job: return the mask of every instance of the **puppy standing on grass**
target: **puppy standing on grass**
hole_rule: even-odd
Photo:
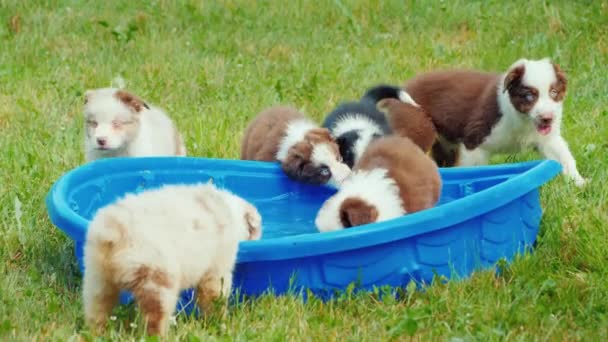
[[[202,185],[172,185],[135,195],[131,194],[116,202],[99,210],[89,225],[84,253],[85,271],[83,285],[83,298],[85,318],[89,325],[97,329],[102,328],[118,298],[119,290],[124,289],[133,293],[146,321],[148,334],[166,335],[168,327],[168,319],[175,309],[180,291],[194,286],[197,291],[197,303],[206,315],[211,311],[215,299],[228,296],[231,288],[233,268],[235,264],[239,241],[260,239],[261,235],[261,216],[253,205],[239,197],[210,184]]]
[[[290,177],[297,180],[313,184],[323,184],[328,183],[338,186],[350,172],[350,168],[343,163],[336,143],[328,130],[319,127],[294,108],[285,106],[275,106],[262,111],[250,124],[246,130],[242,141],[241,152],[241,159],[246,160],[269,161],[279,161],[284,172]]]
[[[433,156],[440,166],[451,166],[455,165],[468,166],[487,164],[491,154],[517,152],[529,146],[536,147],[544,157],[559,161],[563,167],[563,173],[570,178],[579,186],[584,185],[586,181],[578,172],[574,158],[561,134],[561,126],[563,106],[567,85],[566,75],[559,66],[546,58],[539,60],[521,59],[512,64],[505,73],[489,73],[476,71],[460,70],[430,72],[419,75],[407,81],[404,88],[431,116],[439,134],[439,143],[433,147]]]
[[[370,144],[351,174],[344,182],[340,190],[326,201],[318,212],[315,222],[318,229],[322,232],[332,231],[396,218],[405,214],[420,211],[435,206],[439,199],[442,185],[437,166],[433,160],[408,138],[396,136],[381,137]]]
[[[133,157],[144,156],[186,156],[186,151],[182,137],[169,117],[159,108],[150,106],[136,96],[123,90],[112,88],[102,88],[87,91],[85,95],[84,113],[86,122],[85,147],[85,156],[87,161],[91,161],[101,158],[127,156]]]

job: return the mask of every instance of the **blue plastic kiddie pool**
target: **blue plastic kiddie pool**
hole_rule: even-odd
[[[449,168],[439,170],[444,184],[439,206],[392,220],[329,233],[318,233],[314,225],[315,216],[322,203],[337,190],[328,187],[307,185],[290,180],[275,163],[183,157],[161,157],[157,158],[117,158],[101,160],[86,164],[68,172],[54,184],[46,199],[50,220],[75,241],[75,253],[82,271],[83,246],[89,221],[98,208],[110,203],[128,192],[138,192],[166,184],[207,182],[211,179],[219,187],[228,189],[255,204],[263,217],[263,240],[241,242],[233,282],[243,295],[258,295],[270,290],[277,295],[293,290],[308,289],[317,295],[325,298],[355,282],[359,289],[371,289],[375,286],[403,286],[413,280],[419,283],[430,283],[434,275],[456,278],[468,277],[474,270],[493,267],[500,258],[511,260],[515,255],[531,248],[535,242],[542,214],[539,198],[539,187],[557,175],[562,167],[556,162],[550,160],[469,168]],[[178,309],[192,302],[192,291],[184,291]],[[129,298],[123,296],[120,301],[127,302]]]

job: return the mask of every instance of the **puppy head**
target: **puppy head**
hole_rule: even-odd
[[[533,60],[522,59],[514,63],[505,74],[502,86],[501,96],[508,96],[508,100],[517,112],[527,116],[535,127],[538,133],[542,135],[548,135],[552,131],[555,124],[559,125],[561,121],[563,102],[567,87],[567,79],[564,73],[558,65],[547,59]]]
[[[387,177],[387,171],[383,169],[374,169],[370,171],[362,170],[352,173],[343,183],[338,192],[324,202],[317,214],[315,224],[320,232],[334,231],[398,217],[404,214],[398,187],[393,179]]]
[[[303,140],[291,146],[285,159],[281,164],[283,169],[288,176],[298,180],[313,184],[324,184],[328,183],[338,185],[347,177],[350,172],[350,168],[342,162],[342,157],[340,153],[339,148],[328,130],[324,128],[316,128],[308,131]]]
[[[111,88],[102,88],[104,89],[87,90],[85,94],[84,107],[84,111],[86,126],[86,140],[89,148],[104,151],[110,151],[124,148],[127,144],[135,138],[139,129],[140,116],[143,112],[150,107],[134,95],[122,90]]]

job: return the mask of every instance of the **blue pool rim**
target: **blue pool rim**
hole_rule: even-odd
[[[457,200],[426,210],[383,222],[360,226],[355,229],[350,229],[325,233],[315,233],[241,242],[237,259],[239,263],[260,261],[283,260],[351,250],[363,247],[381,244],[443,229],[496,209],[542,185],[556,176],[561,170],[561,164],[552,160],[538,160],[526,162],[472,167],[440,168],[440,173],[444,182],[454,178],[461,179],[463,171],[471,173],[471,180],[478,176],[513,174],[512,177],[492,187]],[[64,174],[53,186],[46,198],[46,203],[51,221],[75,241],[85,241],[88,221],[72,210],[66,200],[66,193],[70,187],[71,182],[86,174],[110,174],[114,171],[122,171],[146,169],[155,169],[169,158],[181,166],[198,165],[203,158],[208,166],[218,161],[225,167],[246,168],[253,167],[261,171],[280,172],[280,167],[277,163],[190,157],[147,157],[138,159],[136,164],[132,158],[121,158],[103,159],[82,165]]]

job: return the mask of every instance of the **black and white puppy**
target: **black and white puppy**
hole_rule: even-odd
[[[397,98],[406,103],[415,103],[409,95],[402,89],[386,85],[378,85],[367,90],[363,97],[358,101],[344,102],[338,105],[333,111],[328,114],[323,123],[323,127],[328,128],[336,139],[344,162],[351,168],[360,158],[370,142],[378,138],[392,133],[390,126],[384,113],[377,108],[377,102],[385,98]]]

